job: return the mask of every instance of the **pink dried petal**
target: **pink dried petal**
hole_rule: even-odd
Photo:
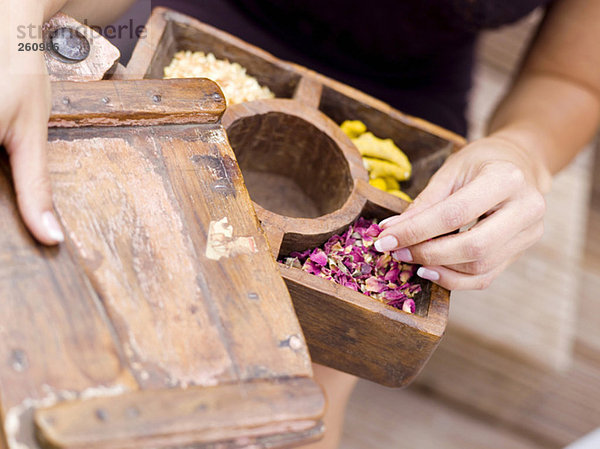
[[[415,304],[414,300],[409,298],[405,300],[402,306],[402,310],[405,312],[410,313],[415,313]]]
[[[404,270],[400,272],[399,278],[402,283],[406,283],[413,275],[412,270]]]
[[[392,259],[389,253],[382,253],[376,262],[375,267],[378,270],[385,269],[388,267],[389,263]]]
[[[308,250],[301,252],[292,252],[290,253],[290,257],[295,257],[301,260],[302,260],[306,259],[309,255],[311,251],[309,248]]]
[[[321,266],[325,266],[326,265],[328,260],[327,256],[324,251],[320,249],[315,249],[310,256],[310,260]]]
[[[385,274],[384,278],[386,281],[390,281],[394,282],[397,281],[400,271],[398,268],[394,268],[390,270]]]
[[[365,283],[367,292],[368,291],[378,293],[382,292],[386,287],[386,283],[383,281],[377,278],[372,276],[367,279]]]
[[[376,237],[384,230],[377,225],[377,224],[371,224],[364,232],[365,235],[371,237]]]
[[[390,290],[386,291],[384,295],[385,299],[392,300],[396,300],[401,299],[403,300],[407,298],[406,294],[403,291],[399,289],[394,289],[396,290]]]
[[[318,275],[321,271],[321,266],[318,265],[311,260],[310,259],[305,262],[305,263],[303,267],[303,270],[307,271],[308,273]]]
[[[421,286],[418,284],[414,284],[409,287],[409,290],[411,294],[415,294],[421,292],[422,290]]]

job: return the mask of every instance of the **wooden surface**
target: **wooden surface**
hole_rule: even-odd
[[[110,42],[97,32],[72,18],[59,12],[43,26],[43,40],[45,44],[50,44],[49,37],[56,30],[60,28],[69,28],[77,31],[85,37],[90,45],[89,55],[81,62],[66,62],[55,54],[52,50],[45,50],[44,55],[50,81],[84,81],[101,80],[109,72],[115,68],[120,57],[120,52]]]
[[[209,409],[210,423],[190,419],[180,435],[179,421],[169,420],[172,408],[152,406],[151,422],[164,421],[163,427],[152,426],[142,419],[139,426],[113,436],[127,440],[123,447],[178,447],[182,444],[202,447],[226,440],[228,447],[241,447],[255,440],[257,447],[281,447],[318,437],[322,431],[319,419],[324,407],[323,397],[312,381],[309,354],[285,285],[278,273],[222,126],[216,121],[225,104],[216,85],[204,80],[175,81],[161,86],[159,92],[166,95],[164,108],[171,108],[184,124],[168,124],[159,117],[152,126],[146,111],[156,108],[153,99],[157,81],[105,81],[59,84],[54,90],[55,100],[67,94],[75,100],[66,105],[58,101],[50,122],[60,126],[49,129],[49,165],[56,209],[67,238],[58,248],[44,248],[34,243],[19,219],[5,159],[1,186],[2,258],[0,332],[5,343],[0,347],[0,399],[8,449],[36,448],[32,425],[33,409],[48,408],[41,416],[59,416],[62,410],[84,410],[91,398],[112,397],[98,401],[117,407],[123,393],[153,403],[154,394],[177,398],[189,387],[203,396],[202,388],[221,388],[241,408],[238,414],[229,413],[231,406],[217,401]],[[85,433],[85,428],[56,428],[37,420],[38,438],[48,447],[114,447],[109,436],[98,429]],[[90,125],[98,115],[91,105],[116,92],[123,101],[113,103],[102,126],[68,126],[69,116],[79,124]],[[278,399],[258,414],[252,403],[265,401],[274,393]],[[258,419],[252,425],[236,424],[242,412]],[[189,91],[195,94],[197,108],[190,107]]]
[[[323,407],[323,398],[317,385],[308,379],[295,379],[289,382],[281,383],[263,381],[246,384],[242,390],[236,385],[223,385],[214,387],[173,390],[138,391],[111,398],[99,398],[63,403],[51,408],[37,410],[35,414],[36,431],[43,439],[46,446],[56,448],[81,449],[159,447],[183,446],[200,442],[212,448],[215,443],[227,448],[241,448],[278,445],[309,441],[318,435],[321,429],[314,426]]]
[[[49,122],[50,127],[59,128],[93,126],[132,126],[168,124],[214,124],[219,121],[225,110],[224,98],[220,89],[214,82],[204,79],[184,80],[136,81],[135,80],[100,83],[87,83],[83,89],[75,82],[55,82],[52,88],[52,115]]]
[[[413,196],[422,190],[430,177],[450,154],[465,143],[460,137],[423,121],[405,115],[375,99],[295,64],[285,62],[228,34],[186,16],[164,8],[155,8],[147,26],[151,38],[139,42],[123,77],[162,78],[164,68],[178,50],[204,51],[240,64],[263,85],[268,86],[278,98],[231,106],[223,117],[223,123],[245,179],[257,213],[269,239],[273,254],[286,255],[291,251],[315,247],[346,228],[361,214],[380,219],[390,214],[402,212],[407,206],[406,201],[370,187],[359,153],[338,125],[345,119],[360,119],[377,135],[392,138],[407,154],[413,163],[414,177],[402,187]],[[376,304],[349,289],[323,285],[306,273],[282,268],[304,331],[314,360],[388,385],[403,386],[413,379],[434,350],[442,335],[447,316],[449,293],[426,282],[424,292],[417,301],[422,316],[407,317],[404,312],[382,304]],[[386,347],[401,348],[392,356]]]

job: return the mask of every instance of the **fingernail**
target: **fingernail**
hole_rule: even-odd
[[[395,260],[405,262],[412,262],[413,260],[412,254],[408,248],[402,248],[397,250],[392,253],[392,256]]]
[[[380,227],[384,227],[385,225],[393,222],[400,218],[400,216],[396,215],[397,216],[392,216],[385,219],[380,222],[379,225]]]
[[[64,235],[56,218],[54,214],[50,211],[47,211],[42,214],[42,222],[48,234],[51,238],[57,242],[64,242]]]
[[[395,236],[389,235],[377,240],[374,245],[376,250],[381,252],[390,251],[394,249],[398,246],[398,242]]]
[[[440,276],[438,272],[423,267],[419,267],[417,271],[417,275],[422,278],[428,280],[432,281],[436,281],[440,279]]]

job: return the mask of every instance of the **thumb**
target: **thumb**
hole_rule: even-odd
[[[53,211],[50,179],[47,169],[47,116],[44,115],[43,108],[41,110],[20,114],[16,119],[10,132],[10,136],[5,143],[10,160],[13,176],[18,206],[22,217],[27,227],[36,239],[45,244],[52,245],[64,241],[64,235]]]

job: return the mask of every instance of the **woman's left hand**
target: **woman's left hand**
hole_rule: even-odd
[[[485,289],[513,261],[524,251],[540,239],[543,233],[543,218],[545,211],[545,202],[542,192],[549,190],[550,176],[548,171],[535,156],[535,152],[523,149],[504,137],[487,137],[470,144],[451,156],[430,181],[428,185],[403,214],[389,218],[380,224],[384,229],[375,245],[379,251],[392,251],[395,259],[423,265],[417,272],[420,276],[452,290]],[[479,220],[469,231],[446,235]]]

